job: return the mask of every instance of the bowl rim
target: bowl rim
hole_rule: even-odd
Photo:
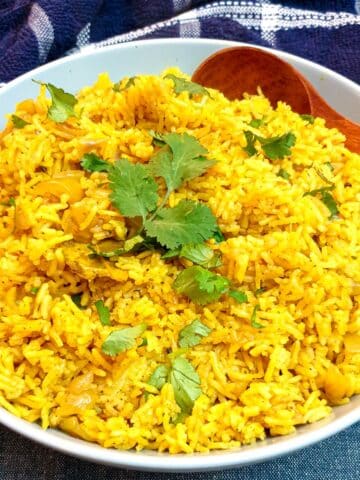
[[[315,423],[318,427],[305,432],[300,435],[293,434],[284,437],[284,441],[277,443],[257,442],[258,448],[241,447],[222,451],[188,454],[171,454],[148,451],[142,451],[138,452],[103,448],[97,444],[82,440],[52,429],[44,430],[38,425],[19,418],[0,406],[0,424],[20,434],[45,446],[66,454],[86,460],[111,466],[136,470],[160,472],[191,472],[233,468],[263,462],[285,455],[323,440],[343,430],[360,420],[360,405],[336,418],[332,415],[326,419]],[[43,65],[20,76],[10,82],[0,89],[0,97],[22,82],[57,65],[72,63],[80,58],[96,56],[106,51],[117,51],[122,49],[155,45],[168,46],[169,42],[173,44],[191,45],[195,43],[222,48],[234,46],[247,46],[251,45],[273,53],[288,61],[294,60],[298,63],[312,68],[325,75],[329,75],[349,88],[356,91],[360,94],[360,86],[340,74],[309,60],[279,50],[259,46],[255,44],[217,39],[162,38],[158,39],[140,40],[102,47],[91,45],[79,52]]]

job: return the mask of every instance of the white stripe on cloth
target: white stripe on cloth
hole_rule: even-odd
[[[189,38],[199,38],[201,33],[201,27],[200,23],[198,19],[192,19],[194,20],[185,21],[181,22],[179,28],[180,37]]]
[[[91,24],[89,23],[88,22],[82,30],[81,30],[77,36],[76,46],[80,48],[81,47],[88,44],[90,40],[90,28]]]
[[[262,3],[250,1],[221,1],[190,10],[168,20],[161,22],[124,34],[115,36],[106,40],[83,47],[86,49],[101,48],[101,47],[134,40],[145,36],[164,28],[196,20],[200,21],[207,18],[229,18],[237,22],[247,28],[256,30],[262,32],[263,38],[271,42],[274,37],[271,35],[264,37],[268,34],[274,34],[281,30],[299,29],[308,28],[337,28],[348,25],[360,25],[360,17],[354,14],[345,12],[327,12],[323,13],[315,11],[284,7],[279,4]]]
[[[29,27],[35,35],[38,45],[39,60],[42,63],[46,61],[50,49],[53,43],[54,39],[54,30],[52,25],[47,14],[39,4],[35,3],[31,6],[31,10],[28,19],[28,23]]]

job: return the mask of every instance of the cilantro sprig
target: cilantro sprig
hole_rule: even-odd
[[[14,114],[11,117],[12,122],[15,128],[20,129],[24,128],[25,126],[31,124],[20,117]]]
[[[320,199],[328,209],[330,214],[328,219],[332,220],[338,217],[339,211],[336,201],[332,194],[330,192],[334,190],[336,186],[332,185],[309,191],[304,193],[304,196],[311,196],[320,198]]]
[[[195,319],[195,320],[185,327],[179,331],[179,347],[184,348],[195,346],[199,344],[204,337],[208,336],[211,331],[211,329],[202,323],[199,319]]]
[[[111,325],[110,316],[110,311],[108,307],[104,304],[103,300],[99,300],[95,302],[95,306],[101,323],[102,325],[107,326]]]
[[[102,345],[102,352],[110,356],[114,356],[125,351],[130,349],[136,346],[136,339],[142,335],[148,327],[144,322],[136,326],[125,328],[118,330],[113,331],[106,339]]]
[[[247,302],[247,296],[243,292],[239,292],[231,288],[231,283],[229,279],[219,274],[214,273],[200,266],[192,266],[181,271],[176,278],[173,284],[174,289],[180,294],[186,295],[192,301],[200,305],[205,305],[217,301],[224,294],[228,294],[238,302],[240,303]]]
[[[45,83],[34,80],[33,81],[39,84],[45,86],[49,93],[50,94],[52,103],[48,110],[48,117],[54,121],[54,122],[61,123],[65,122],[69,117],[76,116],[74,108],[77,103],[76,97],[72,94],[66,92],[62,89],[57,87],[50,83]]]
[[[175,74],[169,74],[164,77],[166,79],[171,79],[174,83],[174,91],[177,95],[185,91],[189,92],[190,99],[195,95],[203,95],[210,96],[208,90],[199,84],[196,83],[174,75]]]
[[[181,356],[178,356],[171,360],[171,365],[159,365],[152,374],[147,383],[153,386],[159,390],[167,383],[171,384],[173,388],[175,400],[181,409],[181,413],[185,415],[191,414],[195,401],[202,394],[200,378],[195,369],[188,360]]]
[[[126,159],[119,159],[113,165],[92,153],[85,154],[80,163],[84,169],[90,172],[100,171],[108,174],[109,186],[111,191],[110,198],[114,207],[125,217],[131,218],[140,217],[143,221],[137,236],[147,234],[143,238],[143,244],[153,241],[165,249],[175,249],[191,242],[200,243],[209,239],[219,231],[216,220],[210,209],[206,205],[190,200],[183,200],[174,207],[170,208],[166,206],[170,194],[188,180],[201,175],[216,162],[206,158],[207,151],[196,138],[187,134],[169,133],[158,137],[164,146],[151,160],[147,166],[140,163],[133,163]],[[161,200],[158,192],[159,187],[154,178],[163,177],[167,187],[167,192]],[[100,255],[108,258],[127,253],[131,250],[120,246],[119,249]],[[100,254],[93,248],[93,254]]]
[[[170,250],[165,253],[162,257],[164,259],[170,259],[176,257],[182,257],[188,259],[194,263],[202,266],[209,269],[218,267],[222,265],[221,258],[219,254],[214,252],[209,246],[204,243],[194,243],[192,242],[176,249]]]
[[[152,173],[155,177],[163,177],[165,181],[168,191],[167,196],[173,191],[178,188],[186,181],[202,175],[205,171],[216,163],[216,162],[203,156],[208,153],[196,138],[186,133],[180,134],[174,133],[170,133],[159,136],[158,134],[157,139],[161,139],[164,143],[164,147],[151,159],[149,166]]]
[[[266,156],[271,160],[283,159],[285,156],[289,156],[291,153],[291,147],[295,146],[296,140],[295,135],[291,132],[286,133],[280,136],[265,138],[255,134],[247,129],[244,133],[246,141],[246,145],[243,149],[250,157],[256,154],[257,150],[255,146],[257,140],[259,142]]]

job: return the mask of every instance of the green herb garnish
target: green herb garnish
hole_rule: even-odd
[[[201,394],[201,384],[199,376],[190,362],[181,356],[177,356],[171,360],[171,366],[163,365],[158,366],[148,381],[148,384],[153,386],[159,390],[163,387],[165,383],[170,383],[173,388],[175,400],[181,409],[181,414],[177,417],[176,422],[183,421],[186,415],[191,414],[195,401]]]
[[[200,176],[209,168],[217,162],[210,160],[204,157],[207,151],[196,138],[186,133],[181,134],[173,133],[169,133],[161,136],[162,141],[167,145],[157,153],[150,161],[149,168],[155,177],[164,177],[168,191],[168,195],[186,181]]]
[[[54,121],[54,122],[61,123],[65,122],[69,117],[76,116],[74,109],[77,101],[76,97],[72,94],[66,92],[62,89],[57,87],[50,83],[45,83],[33,80],[34,82],[45,86],[50,94],[52,103],[48,110],[48,117]]]
[[[160,209],[155,217],[144,222],[146,232],[149,237],[155,237],[160,244],[169,249],[174,249],[180,245],[186,244],[192,242],[199,242],[210,239],[216,227],[216,220],[209,208],[202,204],[188,200],[182,200],[178,205],[172,208],[164,208]]]
[[[250,319],[252,327],[257,329],[261,328],[265,328],[264,327],[262,324],[258,323],[256,319],[257,315],[257,311],[260,309],[260,305],[256,304],[254,308]]]
[[[313,124],[315,119],[315,117],[309,114],[300,114],[300,117],[301,119],[309,124]]]
[[[88,171],[89,172],[109,172],[112,167],[112,165],[107,162],[94,153],[88,153],[84,154],[80,162],[80,164],[84,170]]]
[[[178,77],[172,74],[169,74],[164,77],[166,79],[171,79],[174,83],[174,91],[177,95],[185,91],[189,92],[190,99],[195,95],[205,95],[210,96],[208,90],[202,86],[198,84],[180,77]]]
[[[39,287],[33,287],[30,289],[30,293],[34,295],[36,295],[39,290]]]
[[[217,301],[222,295],[230,290],[230,282],[227,278],[212,272],[200,266],[192,266],[181,271],[175,280],[173,285],[175,290],[179,293],[185,295],[195,303],[202,305]]]
[[[1,205],[7,207],[13,206],[11,207],[16,207],[16,203],[15,198],[11,197],[10,197],[8,201],[2,202],[0,202]]]
[[[205,325],[199,320],[195,319],[194,321],[179,331],[179,347],[186,348],[198,345],[202,339],[210,334],[211,329]]]
[[[289,181],[291,177],[290,175],[285,169],[281,168],[280,168],[277,174],[277,176],[278,176],[284,179]]]
[[[159,365],[154,371],[152,375],[150,377],[147,383],[152,386],[156,388],[160,391],[167,381],[169,375],[170,369],[171,368],[166,365]]]
[[[264,124],[264,119],[253,119],[247,124],[250,126],[254,128],[258,128]]]
[[[71,298],[73,302],[78,308],[82,310],[86,309],[86,307],[81,305],[82,293],[77,294],[71,295]]]
[[[266,291],[266,288],[265,287],[262,287],[258,288],[256,291],[255,289],[254,296],[257,297]]]
[[[25,126],[31,124],[20,117],[14,114],[11,117],[12,122],[15,128],[20,129],[24,128]]]
[[[265,154],[268,158],[272,160],[281,159],[291,154],[291,147],[295,146],[296,139],[295,135],[291,131],[283,135],[269,138],[264,138],[260,136],[256,135],[250,131],[244,131],[244,133],[247,143],[243,150],[250,156],[254,156],[257,152],[255,145],[255,141],[259,141],[260,144]]]
[[[294,134],[289,132],[281,136],[270,138],[265,139],[265,138],[258,137],[259,140],[266,156],[272,160],[281,159],[291,154],[291,149],[295,144],[296,138]]]
[[[217,245],[218,244],[222,242],[225,241],[225,238],[219,227],[217,226],[216,230],[215,230],[212,238],[216,241]]]
[[[138,77],[134,76],[128,79],[124,87],[121,87],[122,80],[114,84],[113,89],[116,92],[121,92],[128,89],[130,86],[135,85],[135,81],[137,78]]]
[[[194,368],[188,360],[180,356],[176,358],[172,361],[169,377],[170,382],[173,387],[175,400],[184,414],[191,414],[195,401],[201,394],[201,384],[199,376]]]
[[[142,335],[145,331],[147,327],[146,323],[142,323],[134,327],[125,328],[120,330],[113,331],[107,338],[102,345],[102,352],[110,356],[114,356],[129,349],[134,347],[136,344],[136,339]]]
[[[127,217],[135,217],[139,216],[145,219],[146,215],[155,209],[159,198],[157,193],[158,187],[147,168],[143,165],[139,163],[132,163],[126,159],[121,159],[115,162],[114,166],[109,172],[110,188],[112,191],[110,198],[114,206],[119,210],[121,214]]]
[[[99,316],[100,321],[102,325],[107,326],[111,325],[110,318],[110,311],[108,307],[104,304],[103,300],[99,300],[95,302],[95,306]]]
[[[304,193],[304,197],[308,195],[315,197],[319,196],[320,199],[328,209],[330,213],[329,219],[332,220],[338,216],[339,212],[336,201],[333,196],[330,192],[334,190],[336,186],[332,185],[330,186],[321,188],[310,191]]]
[[[236,290],[230,290],[228,293],[229,296],[234,299],[239,303],[246,303],[248,302],[248,298],[245,292],[240,291]]]

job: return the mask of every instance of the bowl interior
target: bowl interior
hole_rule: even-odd
[[[211,470],[260,462],[298,449],[325,438],[360,420],[360,396],[352,399],[349,404],[335,408],[331,417],[317,423],[300,427],[294,435],[273,438],[239,449],[201,454],[171,456],[154,452],[128,452],[105,449],[97,445],[73,438],[58,431],[50,430],[44,431],[37,425],[26,422],[0,408],[0,423],[24,435],[45,445],[82,458],[111,465],[143,470],[164,471],[184,471]],[[140,74],[160,73],[166,67],[177,66],[190,75],[202,60],[219,49],[240,44],[216,40],[165,40],[143,41],[95,50],[90,48],[85,54],[68,57],[39,68],[18,78],[0,90],[0,129],[5,125],[5,114],[10,113],[14,110],[16,103],[26,98],[36,96],[39,87],[31,81],[34,79],[52,83],[73,92],[95,81],[99,73],[107,71],[113,80]],[[360,87],[343,77],[325,68],[303,59],[280,52],[275,52],[282,58],[295,66],[309,79],[329,103],[341,113],[356,121],[360,121]]]

